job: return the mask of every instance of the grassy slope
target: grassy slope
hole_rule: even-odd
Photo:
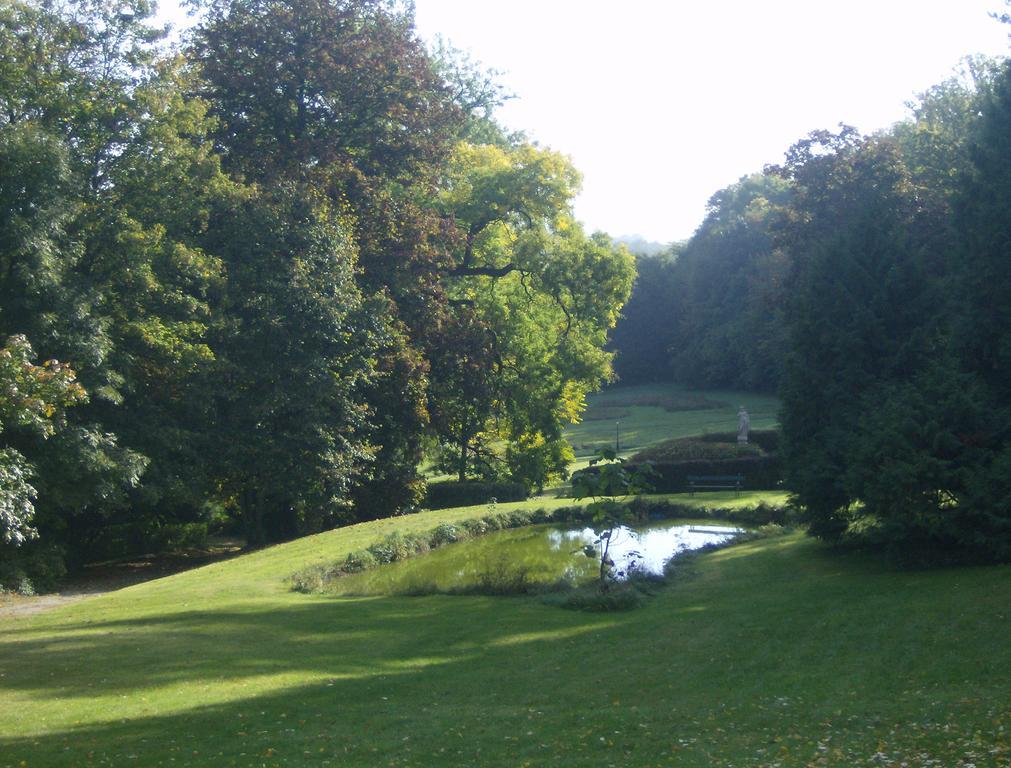
[[[673,386],[660,384],[612,388],[591,396],[582,422],[566,428],[565,436],[574,447],[577,457],[585,461],[575,463],[576,468],[585,464],[586,458],[601,447],[614,445],[616,420],[620,422],[619,428],[622,453],[629,454],[649,445],[665,440],[711,432],[737,432],[738,406],[745,405],[749,412],[752,429],[768,429],[776,426],[779,401],[774,397],[749,393],[719,391],[691,392],[724,405],[718,408],[700,410],[668,411],[658,406],[627,405],[632,402],[682,395],[690,391]],[[609,418],[597,419],[598,413],[607,413]]]
[[[799,536],[768,540],[705,555],[692,576],[676,582],[637,612],[591,616],[548,607],[532,599],[463,597],[336,599],[289,593],[283,578],[306,563],[361,547],[394,529],[418,530],[486,511],[480,507],[370,523],[293,542],[0,626],[0,766],[77,765],[643,765],[880,765],[901,757],[911,765],[1007,765],[1011,582],[1007,567],[897,573],[852,556],[838,556]]]

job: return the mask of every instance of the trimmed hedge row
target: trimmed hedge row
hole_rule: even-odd
[[[781,433],[777,430],[750,430],[749,435],[749,444],[754,444],[767,453],[778,453]],[[737,438],[737,432],[727,432],[725,433],[709,433],[691,438],[697,440],[707,442],[727,442],[736,444]]]
[[[652,464],[655,475],[651,480],[652,492],[659,493],[681,493],[690,491],[688,476],[725,475],[743,475],[742,490],[772,490],[780,487],[782,479],[782,466],[778,455],[767,455],[720,460],[695,460],[675,462],[657,462]],[[598,467],[589,467],[574,473],[573,477],[583,472],[596,473]]]
[[[629,462],[634,464],[648,461],[654,463],[673,463],[685,461],[718,461],[767,455],[757,444],[740,445],[735,442],[721,442],[689,438],[666,442],[643,449],[630,458]]]
[[[429,509],[439,509],[488,503],[493,499],[500,503],[526,500],[529,496],[529,490],[524,484],[516,482],[450,481],[441,481],[428,485],[424,506]]]
[[[735,475],[743,475],[742,490],[770,490],[778,488],[782,480],[782,466],[778,456],[767,456],[743,457],[736,459],[705,461],[689,461],[670,463],[655,463],[653,468],[656,475],[652,481],[654,492],[659,493],[686,492],[690,491],[688,476]]]

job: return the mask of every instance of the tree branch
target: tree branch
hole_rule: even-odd
[[[503,277],[519,268],[513,262],[501,267],[477,266],[468,266],[466,261],[448,272],[448,276],[486,276],[496,278]]]

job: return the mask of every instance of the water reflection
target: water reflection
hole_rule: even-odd
[[[635,529],[622,526],[611,531],[608,557],[612,560],[615,573],[621,577],[634,570],[653,575],[661,575],[670,559],[683,552],[699,549],[709,545],[726,543],[741,531],[737,528],[705,525],[668,524]],[[591,527],[573,530],[549,530],[546,535],[551,544],[561,550],[577,547],[588,555],[587,547],[592,547],[596,557],[604,544]]]
[[[478,588],[500,592],[522,591],[526,588],[563,583],[576,585],[589,582],[598,577],[602,541],[589,527],[567,529],[552,525],[535,525],[491,533],[474,539],[445,546],[430,553],[369,571],[340,578],[331,582],[331,592],[345,595],[379,595],[466,591]],[[681,553],[730,540],[741,529],[678,521],[653,524],[634,529],[623,527],[614,529],[608,551],[612,576],[621,579],[632,573],[662,574],[666,563]]]

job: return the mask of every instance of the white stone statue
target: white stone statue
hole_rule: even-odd
[[[737,440],[740,445],[748,444],[748,434],[750,426],[750,418],[748,413],[743,405],[739,407],[738,416],[738,427]]]

